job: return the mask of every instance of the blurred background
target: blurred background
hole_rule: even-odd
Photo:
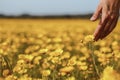
[[[120,80],[120,25],[119,21],[113,33],[104,39],[97,41],[93,41],[94,37],[93,34],[97,26],[98,26],[99,20],[95,22],[90,21],[89,17],[90,18],[96,9],[97,5],[99,4],[99,0],[0,0],[0,80],[112,80]],[[114,26],[114,21],[110,24]]]
[[[22,15],[26,16],[30,15],[31,16],[64,16],[68,15],[67,16],[84,15],[92,14],[95,10],[98,4],[99,0],[0,0],[0,16],[22,16],[20,15],[24,16]]]

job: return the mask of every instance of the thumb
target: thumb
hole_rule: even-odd
[[[92,21],[96,21],[98,18],[102,10],[102,8],[100,4],[97,9],[93,15],[90,19]]]

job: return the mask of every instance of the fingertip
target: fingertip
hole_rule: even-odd
[[[94,39],[97,35],[96,30],[93,35],[94,37]]]
[[[94,16],[89,19],[92,21],[96,21],[96,18]]]
[[[100,39],[98,38],[95,40],[98,41]]]
[[[100,37],[101,35],[100,34],[96,34],[94,38],[95,41],[97,41],[102,38]]]
[[[104,38],[104,34],[105,33],[101,34],[100,39],[102,40]]]
[[[94,41],[97,42],[97,40],[98,39],[94,38]]]
[[[98,40],[97,37],[94,37],[94,41],[97,41]]]

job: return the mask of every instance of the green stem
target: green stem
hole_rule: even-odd
[[[0,77],[2,77],[2,61],[0,61]]]
[[[4,76],[2,75],[3,69],[2,65],[3,61],[3,58],[1,54],[0,57],[0,77]]]
[[[89,50],[90,48],[92,52],[91,53],[93,64],[94,67],[97,75],[99,79],[100,77],[100,76],[98,68],[95,61],[94,48],[92,44],[93,43],[89,43]]]
[[[12,64],[11,66],[10,61],[7,56],[3,56],[5,61],[7,64],[8,68],[12,71]]]

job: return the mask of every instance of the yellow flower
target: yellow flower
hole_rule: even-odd
[[[106,42],[106,41],[101,40],[99,44],[101,47],[105,47],[107,43]]]
[[[0,54],[3,54],[4,50],[3,52],[3,49],[0,49]]]
[[[63,76],[64,76],[68,73],[63,72],[59,72],[58,75]]]
[[[84,66],[88,63],[85,62],[77,61],[77,65]]]
[[[100,50],[102,52],[106,52],[104,53],[108,52],[111,52],[111,48],[107,47],[101,47]]]
[[[74,67],[72,66],[66,66],[68,67],[61,68],[60,71],[61,72],[69,73],[70,72],[74,70]]]
[[[61,55],[61,59],[66,59],[70,58],[70,53],[68,52],[64,52],[62,56]]]
[[[61,49],[57,49],[55,50],[56,56],[57,56],[61,55],[63,52],[63,50]]]
[[[52,63],[56,64],[60,61],[59,57],[53,57],[51,61],[52,61]]]
[[[81,61],[85,61],[87,59],[84,55],[84,57],[80,57],[79,60]]]
[[[44,62],[42,65],[43,68],[45,69],[51,66],[50,65],[48,62]]]
[[[94,40],[94,36],[93,35],[89,35],[85,37],[84,41],[87,42],[93,42]]]
[[[35,57],[31,55],[26,55],[22,54],[18,56],[20,60],[21,59],[22,59],[26,61],[27,62],[33,61],[31,60]]]
[[[63,51],[62,49],[56,49],[56,50],[50,53],[49,55],[52,56],[58,56],[62,55]]]
[[[40,49],[39,52],[40,54],[45,53],[49,50],[45,48],[46,49]]]
[[[43,76],[49,76],[51,73],[51,71],[49,70],[42,70],[41,72]]]
[[[113,67],[108,66],[104,69],[103,74],[100,80],[120,80],[120,74],[117,73],[113,68]]]
[[[66,65],[71,66],[72,66],[76,64],[77,60],[76,62],[77,57],[75,56],[73,56],[69,61],[68,59],[68,64]]]
[[[33,61],[33,63],[39,65],[40,64],[40,60],[43,58],[40,56],[39,56],[35,57],[35,59]]]
[[[17,80],[18,78],[17,77],[13,75],[10,75],[4,78],[6,79],[3,80]]]
[[[88,66],[84,65],[86,66],[80,66],[80,69],[83,70],[87,70],[88,68]]]
[[[25,61],[23,60],[18,60],[17,63],[17,65],[21,65],[25,64]]]
[[[50,65],[50,69],[53,70],[55,69],[55,65]]]
[[[53,42],[57,42],[55,43],[60,42],[63,40],[59,37],[57,37],[53,39]]]
[[[13,72],[18,72],[20,74],[26,73],[27,71],[28,70],[23,67],[19,66],[15,66],[13,70]]]
[[[76,64],[76,60],[73,60],[71,59],[69,60],[67,65],[70,66],[72,66]]]
[[[69,77],[65,80],[76,80],[74,76],[70,76],[72,77]]]
[[[7,70],[3,70],[3,76],[5,77],[9,75],[10,74],[10,70],[6,69]]]
[[[17,80],[34,80],[32,78],[27,75],[23,75]]]

